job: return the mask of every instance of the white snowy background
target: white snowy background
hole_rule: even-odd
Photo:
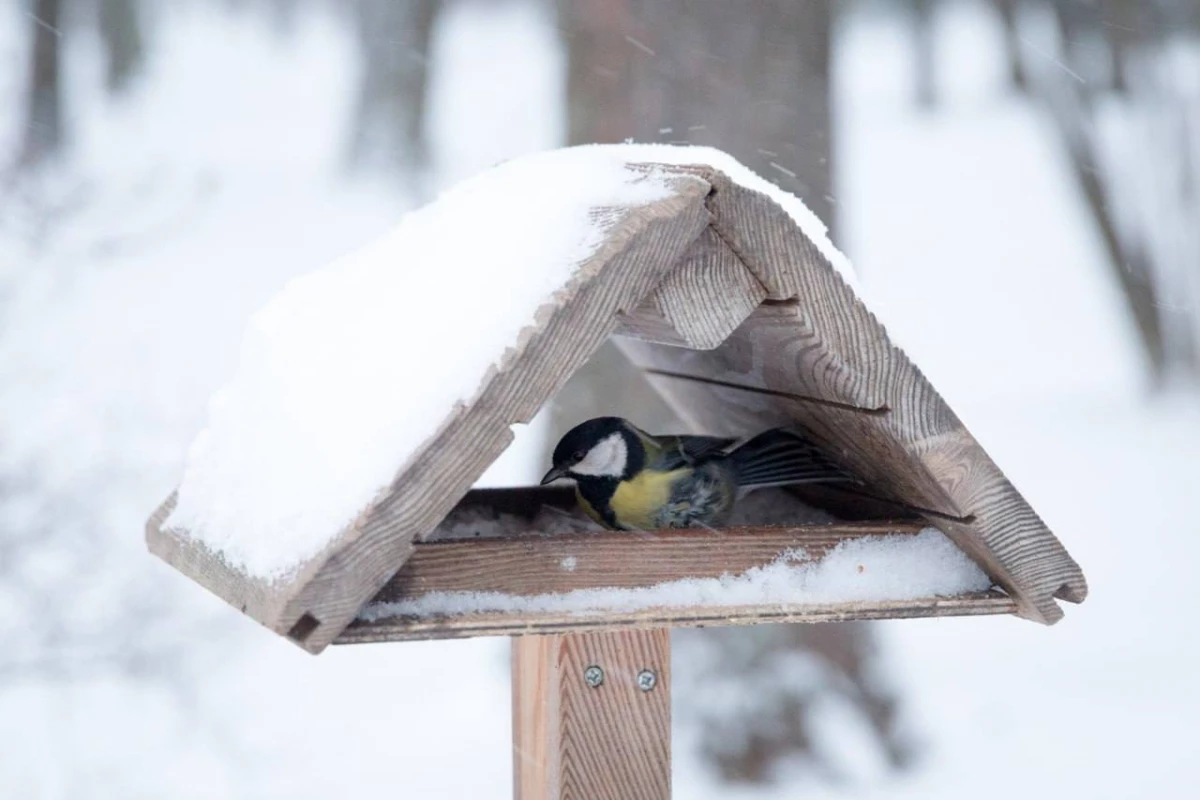
[[[377,236],[424,196],[379,178],[346,178],[343,165],[355,64],[347,24],[318,5],[300,7],[287,36],[278,35],[268,15],[215,3],[179,3],[159,16],[150,66],[128,96],[104,98],[96,43],[81,35],[67,53],[71,150],[38,187],[2,199],[0,226],[0,798],[324,798],[386,793],[396,797],[506,798],[512,789],[506,640],[485,640],[335,648],[314,659],[256,626],[145,553],[144,518],[178,481],[188,444],[202,423],[208,397],[233,371],[245,320],[284,282]],[[823,710],[820,744],[845,761],[846,782],[832,785],[787,772],[773,789],[723,787],[694,756],[683,724],[676,735],[676,798],[1191,797],[1200,781],[1200,690],[1195,679],[1197,610],[1191,585],[1200,553],[1192,496],[1200,485],[1200,400],[1193,389],[1147,394],[1131,330],[1100,244],[1043,111],[1005,87],[998,29],[985,3],[952,4],[936,20],[942,101],[932,113],[912,108],[906,76],[912,52],[895,19],[849,14],[838,29],[836,77],[838,243],[851,257],[894,334],[1086,569],[1092,596],[1052,629],[1009,618],[893,622],[882,625],[890,679],[903,691],[906,724],[923,747],[909,771],[890,773],[859,720],[844,707]],[[431,62],[429,188],[436,190],[504,158],[561,144],[565,63],[553,22],[540,6],[513,1],[457,4],[437,24]],[[9,0],[0,11],[0,156],[19,138],[26,5]],[[525,481],[537,474],[535,425],[487,478],[492,484]]]

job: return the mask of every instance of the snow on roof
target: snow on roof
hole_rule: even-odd
[[[164,527],[181,529],[240,571],[269,580],[281,579],[321,551],[387,487],[399,469],[457,407],[473,398],[491,367],[500,363],[525,328],[603,242],[611,217],[599,209],[648,204],[671,194],[666,174],[630,169],[631,163],[709,164],[740,184],[771,196],[791,215],[848,281],[853,280],[845,259],[830,244],[823,224],[796,198],[771,185],[725,153],[711,148],[656,145],[594,145],[546,152],[505,162],[447,191],[433,203],[407,215],[393,231],[371,244],[291,282],[248,322],[236,375],[210,401],[207,425],[190,447],[175,507]]]
[[[820,561],[808,561],[802,552],[788,553],[771,563],[737,575],[679,580],[642,588],[606,588],[537,595],[511,595],[494,592],[432,592],[413,599],[367,605],[359,614],[360,620],[373,621],[399,616],[441,616],[484,612],[549,613],[629,612],[655,607],[705,606],[709,607],[901,601],[985,591],[992,583],[979,567],[940,532],[929,527],[916,535],[874,536],[842,541]]]
[[[702,146],[679,146],[663,144],[627,144],[623,145],[587,145],[572,149],[584,151],[591,149],[600,150],[619,148],[628,162],[646,162],[679,165],[703,164],[717,169],[741,187],[766,195],[778,204],[800,228],[847,284],[858,292],[860,287],[849,259],[834,246],[828,235],[828,226],[798,198],[754,172],[728,153],[712,147]]]

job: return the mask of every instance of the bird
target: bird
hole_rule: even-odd
[[[693,435],[650,435],[624,418],[609,416],[586,420],[565,433],[552,454],[552,466],[540,482],[542,486],[562,478],[574,479],[578,504],[593,520],[612,530],[652,530],[665,528],[720,527],[727,521],[738,499],[752,489],[804,483],[857,482],[852,476],[824,456],[817,447],[797,431],[773,427],[739,444],[740,439]]]

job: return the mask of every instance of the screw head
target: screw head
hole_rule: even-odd
[[[602,669],[596,665],[591,665],[586,668],[584,674],[585,681],[590,688],[597,688],[604,682],[604,674]]]
[[[649,692],[656,686],[657,682],[656,674],[652,670],[646,669],[640,672],[637,677],[637,682],[639,687],[642,691]]]

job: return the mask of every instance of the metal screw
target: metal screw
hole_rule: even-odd
[[[640,672],[637,677],[638,686],[642,691],[649,692],[656,686],[657,680],[656,674],[651,670],[647,669]]]
[[[604,674],[602,669],[598,665],[593,665],[586,668],[584,674],[585,681],[590,688],[597,688],[604,682]]]

